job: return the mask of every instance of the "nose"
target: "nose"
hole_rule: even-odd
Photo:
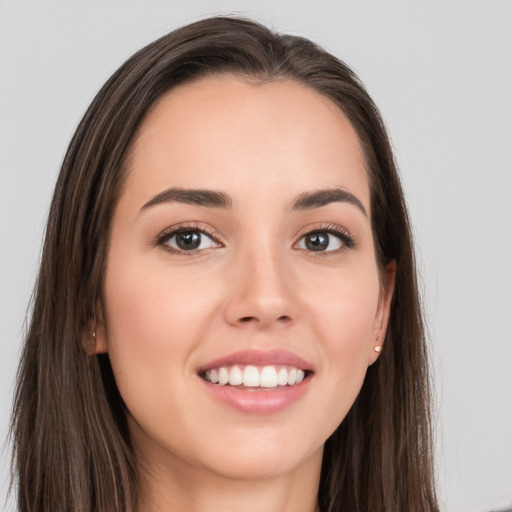
[[[295,296],[292,289],[291,271],[284,258],[272,251],[249,250],[239,257],[232,267],[230,293],[225,312],[227,322],[232,325],[240,327],[263,329],[275,326],[281,326],[285,327],[293,324],[296,314]]]

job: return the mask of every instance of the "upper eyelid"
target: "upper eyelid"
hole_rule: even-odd
[[[345,235],[350,238],[354,239],[350,231],[346,228],[340,225],[331,223],[316,223],[305,226],[301,229],[297,235],[297,240],[308,234],[315,232],[331,232],[337,234]]]
[[[208,227],[201,223],[197,223],[193,221],[188,221],[184,223],[178,223],[167,227],[160,232],[158,236],[165,236],[169,234],[177,233],[187,231],[200,231],[205,233],[209,235],[216,231]]]

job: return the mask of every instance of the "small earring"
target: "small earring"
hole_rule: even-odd
[[[382,348],[381,346],[376,346],[375,348],[374,346],[374,351],[378,353],[380,353]]]
[[[94,328],[92,334],[92,336],[95,340],[96,338],[96,328],[97,324],[96,319],[96,314],[95,309],[93,313],[94,315]]]

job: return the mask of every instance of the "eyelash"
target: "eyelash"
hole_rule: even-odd
[[[193,222],[169,227],[158,235],[152,245],[161,247],[173,254],[188,256],[197,254],[206,249],[181,250],[172,247],[166,244],[171,238],[182,233],[193,232],[197,232],[210,238],[219,247],[223,247],[215,231],[207,226]],[[346,229],[340,226],[333,224],[321,224],[313,227],[308,227],[307,230],[300,234],[298,241],[294,243],[294,247],[308,235],[317,234],[315,233],[333,235],[339,239],[342,243],[341,247],[334,250],[326,251],[316,251],[304,249],[296,249],[305,251],[316,257],[324,257],[345,252],[355,247],[356,243],[354,239]]]

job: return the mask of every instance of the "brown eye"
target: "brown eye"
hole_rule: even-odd
[[[329,246],[329,235],[326,233],[310,233],[304,237],[305,241],[305,245],[307,249],[314,251],[322,251],[326,250]]]
[[[175,236],[176,240],[176,244],[179,249],[186,250],[192,250],[196,249],[200,246],[201,242],[201,233],[194,231],[185,232],[179,233]]]
[[[169,233],[166,235],[159,241],[159,245],[167,246],[168,249],[175,252],[189,252],[211,248],[220,246],[220,244],[214,240],[208,235],[202,231],[197,229],[180,230]]]
[[[303,236],[298,242],[296,248],[316,252],[332,252],[344,247],[345,246],[350,247],[351,245],[350,239],[345,240],[345,235],[332,233],[327,231],[313,231]]]

